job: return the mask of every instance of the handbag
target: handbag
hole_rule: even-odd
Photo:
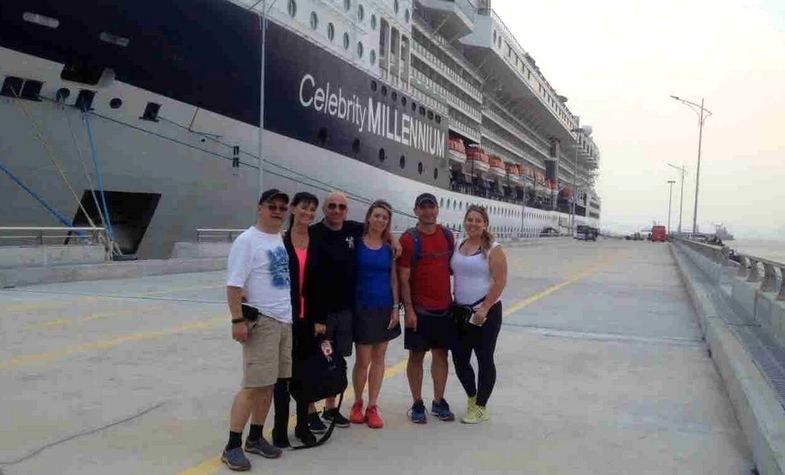
[[[461,325],[468,323],[471,317],[475,311],[474,307],[481,303],[485,300],[486,296],[484,296],[472,304],[468,305],[465,305],[454,303],[451,306],[451,313],[452,317],[456,324]]]

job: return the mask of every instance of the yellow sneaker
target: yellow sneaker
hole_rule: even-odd
[[[477,406],[475,402],[475,406],[466,412],[468,413],[460,420],[464,423],[469,424],[477,424],[489,420],[489,416],[488,411],[485,407],[481,406]]]
[[[471,412],[476,406],[476,395],[468,398],[467,407],[467,413]]]

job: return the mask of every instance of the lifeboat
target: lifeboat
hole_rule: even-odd
[[[510,182],[515,185],[519,185],[522,184],[522,180],[520,166],[516,164],[512,163],[506,163],[507,175]]]
[[[507,174],[503,160],[497,156],[492,155],[489,160],[490,168],[490,173],[493,177],[500,178],[506,178]]]
[[[457,137],[448,137],[448,155],[449,159],[453,162],[462,164],[466,162],[467,158],[466,151],[463,141]]]
[[[466,152],[466,164],[464,167],[467,172],[476,176],[480,176],[489,170],[490,167],[488,155],[478,146],[469,146]]]

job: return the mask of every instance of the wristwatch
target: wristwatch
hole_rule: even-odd
[[[239,318],[235,319],[232,319],[231,322],[232,324],[236,324],[244,322],[246,320],[243,318]]]

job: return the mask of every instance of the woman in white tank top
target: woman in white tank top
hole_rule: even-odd
[[[469,323],[459,323],[459,341],[452,353],[456,373],[468,396],[467,412],[461,421],[465,423],[479,423],[490,419],[486,406],[496,380],[496,370],[493,356],[502,321],[502,310],[501,295],[506,284],[507,274],[506,257],[502,248],[488,230],[489,218],[485,208],[474,205],[467,207],[463,225],[467,237],[459,243],[451,259],[451,267],[454,278],[454,299],[457,304],[473,306],[474,313]],[[472,351],[476,356],[478,363],[477,378],[471,364]]]

